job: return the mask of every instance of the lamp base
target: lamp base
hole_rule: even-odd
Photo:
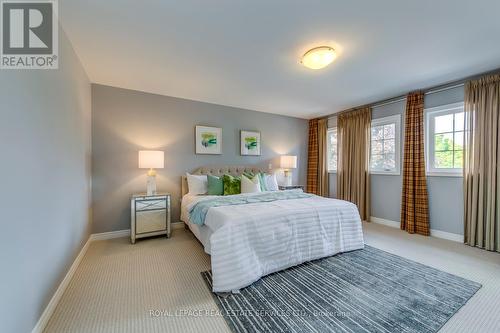
[[[292,186],[292,172],[289,170],[285,170],[284,173],[285,186]]]
[[[156,180],[155,176],[152,176],[148,175],[147,182],[147,195],[149,196],[156,195],[157,193],[156,184]]]

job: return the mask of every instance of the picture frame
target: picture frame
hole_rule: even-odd
[[[240,150],[242,156],[261,156],[261,133],[257,131],[253,131],[241,130],[240,133]]]
[[[222,154],[222,128],[213,127],[197,125],[195,128],[195,150],[196,154],[201,154],[218,155]]]

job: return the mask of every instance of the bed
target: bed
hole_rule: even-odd
[[[283,199],[267,202],[258,202],[259,194],[240,194],[238,198],[251,197],[250,203],[221,206],[209,208],[202,224],[194,224],[188,211],[204,200],[211,200],[214,196],[201,195],[195,196],[188,194],[186,177],[182,176],[182,189],[181,219],[204,247],[205,252],[211,255],[213,292],[236,292],[258,280],[263,276],[305,262],[333,255],[339,253],[362,249],[364,245],[361,220],[356,206],[350,202],[311,195],[297,198]],[[237,177],[245,172],[257,173],[266,171],[257,167],[236,166],[232,167],[204,167],[196,170],[191,174],[220,176],[227,173]]]

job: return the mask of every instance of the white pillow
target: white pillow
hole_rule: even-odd
[[[241,193],[250,193],[261,192],[259,177],[255,176],[251,179],[250,179],[244,175],[242,175],[241,178]]]
[[[274,174],[268,175],[270,174],[266,174],[265,177],[266,187],[268,191],[278,191],[279,189],[276,177],[276,175]]]
[[[190,195],[202,195],[207,193],[208,192],[208,188],[207,175],[192,175],[188,173],[186,173],[188,186],[188,190]]]

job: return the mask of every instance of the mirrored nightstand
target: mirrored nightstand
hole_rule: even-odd
[[[137,238],[141,238],[160,235],[165,235],[170,238],[171,226],[170,228],[171,220],[170,194],[166,193],[161,193],[155,195],[149,196],[142,194],[133,195],[131,199],[131,243],[134,244]]]

